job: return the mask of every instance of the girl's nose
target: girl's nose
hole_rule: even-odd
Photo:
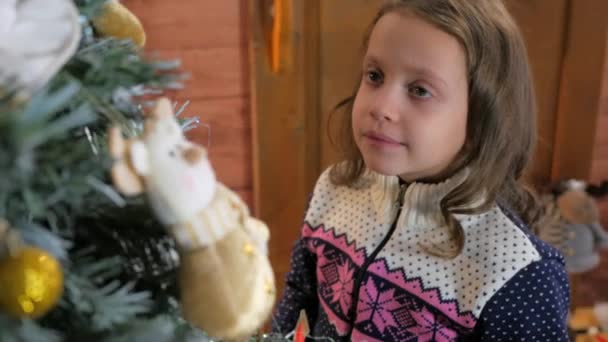
[[[378,92],[373,100],[374,101],[370,109],[370,114],[375,120],[394,122],[398,121],[403,110],[403,102],[401,89],[382,89]]]
[[[397,121],[398,116],[391,111],[383,110],[384,109],[373,108],[371,112],[370,113],[373,118],[379,121],[388,121],[392,122]]]

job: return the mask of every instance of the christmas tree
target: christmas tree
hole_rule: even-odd
[[[116,1],[96,0],[13,0],[0,3],[0,289],[0,341],[201,341],[209,339],[187,319],[183,318],[180,300],[185,285],[177,282],[180,264],[187,263],[173,235],[168,232],[166,222],[158,219],[141,190],[138,196],[125,196],[113,182],[110,175],[117,169],[119,181],[127,164],[117,166],[116,161],[125,143],[138,137],[145,131],[145,112],[153,110],[160,95],[181,85],[182,76],[175,61],[160,61],[144,58],[142,52],[145,34],[136,17]],[[197,123],[195,119],[179,120],[181,130],[186,130]],[[240,216],[247,215],[239,201],[229,197]],[[242,253],[253,256],[257,246],[246,243]],[[196,301],[197,312],[219,310]],[[114,141],[107,135],[110,127],[118,128]],[[265,291],[274,296],[274,284],[267,283]],[[263,334],[262,339],[282,339]]]

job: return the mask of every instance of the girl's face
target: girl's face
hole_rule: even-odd
[[[354,138],[368,168],[385,175],[397,175],[407,182],[423,179],[430,179],[441,174],[454,159],[465,143],[468,106],[468,82],[465,50],[455,38],[410,13],[390,13],[383,16],[373,29],[362,67],[362,80],[354,102],[352,117]]]

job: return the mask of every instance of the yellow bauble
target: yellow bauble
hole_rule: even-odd
[[[22,317],[37,318],[45,314],[56,305],[63,291],[63,274],[61,266],[55,258],[43,250],[32,247],[24,247],[17,255],[0,260],[0,310],[15,317]]]
[[[120,39],[130,39],[137,45],[141,47],[145,46],[146,37],[145,32],[141,23],[137,17],[125,7],[116,0],[112,0],[104,4],[101,15],[94,19],[93,22],[94,26],[101,35],[113,37]]]

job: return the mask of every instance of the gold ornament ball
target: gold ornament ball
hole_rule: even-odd
[[[93,19],[93,23],[98,32],[103,36],[114,37],[120,39],[131,39],[137,46],[142,47],[145,45],[146,39],[146,35],[143,27],[139,19],[127,8],[116,0],[112,0],[104,4],[102,12],[98,17]]]
[[[55,258],[43,250],[32,247],[25,247],[14,257],[7,257],[0,261],[0,302],[0,308],[6,313],[15,317],[39,318],[45,314],[56,305],[63,291],[63,274],[61,266]]]

